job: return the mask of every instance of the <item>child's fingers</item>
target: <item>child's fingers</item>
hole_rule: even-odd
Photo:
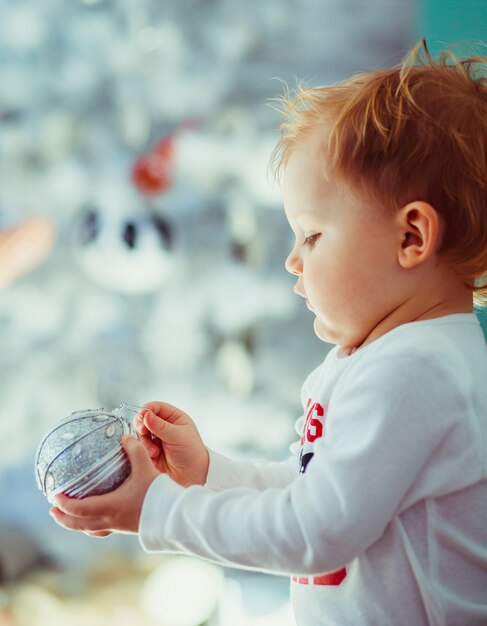
[[[143,422],[143,419],[139,413],[134,419],[133,421],[134,427],[136,431],[139,435],[140,436],[148,435],[149,433],[148,429],[146,427]]]
[[[161,446],[159,441],[157,441],[148,429],[143,422],[143,418],[138,414],[134,419],[134,426],[140,440],[149,453],[152,458],[156,457],[159,454]]]
[[[171,444],[180,444],[184,443],[186,429],[182,427],[169,422],[164,419],[159,417],[150,411],[146,411],[144,414],[144,424],[150,433],[151,433],[163,442]]]
[[[121,440],[122,445],[127,455],[132,466],[132,470],[138,470],[139,468],[142,470],[150,468],[152,470],[153,468],[152,461],[147,458],[148,447],[130,435],[124,435]],[[155,442],[151,442],[151,446],[155,446]],[[156,446],[157,453],[159,453],[159,448]],[[150,453],[149,451],[149,456],[153,456]]]
[[[71,498],[62,494],[58,494],[54,499],[54,508],[71,517],[90,518],[103,516],[107,511],[107,499],[109,494],[101,496],[92,496],[80,499],[76,498]]]
[[[106,522],[104,518],[95,517],[91,518],[73,516],[66,513],[54,505],[49,511],[50,514],[57,523],[67,529],[79,531],[102,532],[108,531]]]
[[[140,438],[141,443],[142,443],[148,452],[151,458],[154,458],[159,455],[161,449],[159,445],[153,440],[150,434],[146,435],[142,435]]]
[[[134,426],[136,431],[139,436],[140,440],[149,453],[152,459],[156,457],[160,454],[161,446],[159,440],[153,435],[141,420],[138,416],[134,420]]]
[[[181,420],[186,421],[189,419],[187,415],[178,408],[170,404],[157,401],[152,401],[143,405],[143,409],[141,411],[141,416],[145,413],[144,409],[150,411],[158,417],[166,422],[173,423],[181,422]]]

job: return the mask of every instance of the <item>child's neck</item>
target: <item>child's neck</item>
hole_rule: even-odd
[[[411,322],[432,319],[453,314],[473,312],[473,300],[471,291],[464,287],[448,294],[448,297],[438,297],[438,294],[418,294],[402,303],[394,309],[372,329],[364,341],[357,345],[341,346],[339,352],[340,356],[347,356],[399,326]]]

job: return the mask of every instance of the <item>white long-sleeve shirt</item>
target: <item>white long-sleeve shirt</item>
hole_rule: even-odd
[[[139,531],[141,545],[148,551],[184,552],[222,564],[292,576],[291,597],[298,626],[336,625],[413,626],[429,625],[470,626],[487,624],[487,347],[475,314],[454,314],[436,319],[403,324],[347,357],[340,357],[335,347],[303,384],[304,416],[297,422],[301,436],[288,463],[260,463],[233,461],[211,451],[207,485],[183,488],[163,474],[151,484],[144,502]]]

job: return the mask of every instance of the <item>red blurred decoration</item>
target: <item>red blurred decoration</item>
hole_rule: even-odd
[[[164,193],[171,185],[173,177],[175,143],[179,135],[184,131],[199,126],[198,122],[192,119],[188,119],[183,122],[173,131],[164,137],[152,148],[146,153],[140,156],[136,161],[132,169],[131,177],[138,190],[147,195],[159,195]]]
[[[152,150],[138,158],[132,169],[132,180],[140,191],[147,195],[156,195],[161,194],[167,190],[170,186],[172,181],[172,159],[174,151],[174,137],[170,134],[161,140]]]

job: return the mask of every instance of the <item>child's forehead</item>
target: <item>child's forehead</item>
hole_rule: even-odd
[[[325,175],[324,159],[317,161],[311,160],[290,162],[284,171],[284,183],[283,192],[284,208],[289,221],[296,225],[299,230],[304,230],[315,227],[319,223],[329,222],[337,218],[341,219],[349,215],[360,221],[365,218],[385,218],[386,214],[379,206],[342,179],[332,174]]]
[[[327,158],[329,134],[330,134],[330,127],[327,125],[320,125],[319,127],[315,127],[307,130],[305,134],[298,138],[295,142],[291,152],[291,156],[294,154],[300,156],[306,156],[313,159],[320,160],[324,162]]]
[[[295,142],[291,149],[286,163],[284,169],[284,183],[286,183],[286,178],[291,179],[298,179],[303,183],[308,182],[316,185],[317,184],[333,182],[336,177],[332,175],[331,164],[328,151],[328,136],[324,128],[309,131]]]
[[[285,197],[294,198],[300,203],[305,196],[339,197],[352,199],[355,194],[346,182],[335,174],[330,165],[323,139],[319,134],[313,137],[309,137],[294,147],[284,168],[283,175],[283,189]]]

